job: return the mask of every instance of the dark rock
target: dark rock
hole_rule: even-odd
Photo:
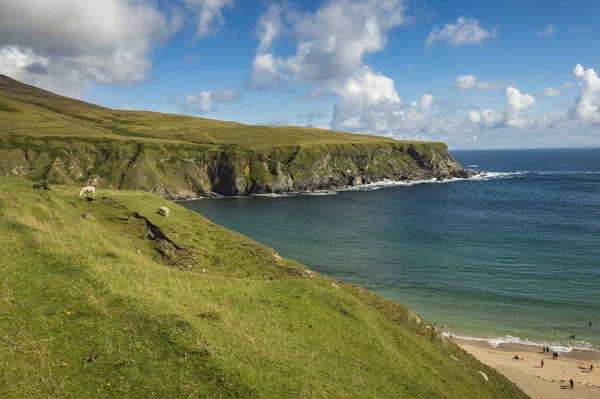
[[[42,181],[42,182],[37,183],[33,185],[34,190],[35,189],[44,190],[50,190],[49,185],[46,181]]]

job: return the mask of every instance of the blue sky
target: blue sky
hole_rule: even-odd
[[[150,110],[257,124],[310,126],[406,139],[445,141],[451,148],[488,148],[600,146],[600,81],[596,72],[600,67],[600,1],[432,1],[370,0],[292,1],[233,0],[114,0],[73,2],[62,0],[31,2],[0,0],[0,73],[57,92],[113,108]]]

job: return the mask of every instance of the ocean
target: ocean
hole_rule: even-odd
[[[444,333],[469,339],[486,340],[495,345],[502,342],[549,345],[564,351],[574,348],[600,351],[600,148],[588,149],[487,150],[453,151],[453,156],[467,169],[489,172],[488,177],[448,182],[399,185],[384,183],[344,191],[295,196],[211,199],[183,202],[184,206],[223,226],[243,234],[273,248],[281,255],[296,260],[325,275],[357,284],[403,304]]]

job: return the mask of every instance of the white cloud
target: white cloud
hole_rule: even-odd
[[[557,88],[551,87],[548,88],[545,88],[540,94],[541,96],[548,97],[554,97],[562,95],[565,92]]]
[[[122,109],[125,110],[133,110],[134,108],[130,105],[124,102],[123,104],[122,102]]]
[[[496,128],[501,126],[503,119],[502,115],[497,115],[491,110],[488,109],[483,111],[479,112],[472,110],[468,111],[468,120],[472,123],[478,126],[478,128],[482,130],[490,128]]]
[[[554,37],[556,34],[557,30],[556,26],[551,23],[548,24],[548,25],[541,30],[537,32],[537,36]]]
[[[154,46],[165,42],[179,28],[181,20],[176,13],[169,14],[144,1],[105,0],[101,2],[76,2],[65,0],[28,1],[14,0],[0,0],[0,72],[22,81],[54,91],[79,97],[95,82],[113,84],[131,84],[145,80],[152,64],[150,54]]]
[[[571,88],[576,87],[576,84],[572,82],[568,81],[561,85],[562,88]]]
[[[184,113],[190,113],[197,114],[210,112],[216,110],[213,103],[218,102],[232,102],[240,100],[240,96],[231,88],[223,88],[211,92],[209,91],[201,91],[198,96],[190,94],[186,96],[183,102],[178,105],[179,110]]]
[[[273,42],[276,39],[281,35],[283,27],[283,22],[281,18],[281,15],[284,10],[284,6],[277,4],[272,4],[269,8],[266,14],[260,15],[257,25],[257,33],[259,41],[258,51],[262,53],[270,49]]]
[[[259,19],[258,33],[259,43],[248,85],[249,89],[259,89],[273,86],[285,81],[312,85],[318,83],[333,86],[338,86],[361,69],[363,56],[384,50],[387,42],[387,32],[393,28],[407,23],[411,19],[404,15],[406,8],[403,0],[331,0],[312,13],[272,6]],[[269,51],[274,41],[284,29],[296,43],[296,53],[286,58],[276,56]]]
[[[272,53],[263,53],[265,54],[258,53],[253,60],[253,68],[251,72],[249,81],[248,88],[256,90],[276,87],[280,81],[286,78],[282,72],[281,72],[284,62],[281,58],[276,58]]]
[[[368,67],[363,67],[356,77],[348,78],[341,87],[334,89],[334,93],[341,99],[335,106],[332,124],[333,129],[367,129],[373,132],[378,132],[387,128],[385,120],[378,117],[382,111],[401,104],[401,100],[395,89],[393,80],[379,73],[375,73]]]
[[[487,39],[497,36],[498,32],[497,26],[489,30],[480,26],[479,21],[473,18],[468,18],[462,16],[457,19],[456,23],[445,23],[443,27],[435,26],[430,32],[425,42],[426,49],[429,49],[435,42],[440,41],[447,40],[450,46],[473,45],[480,45]]]
[[[587,29],[588,28],[584,25],[578,25],[573,28],[573,31],[578,33],[585,32]]]
[[[584,122],[600,123],[600,106],[597,101],[600,96],[600,79],[597,74],[592,68],[585,70],[581,64],[577,64],[573,72],[579,80],[580,92],[572,108],[568,112],[569,119],[574,120],[580,120]]]
[[[427,111],[430,109],[434,96],[429,94],[425,94],[421,96],[421,108],[423,111]]]
[[[501,87],[505,84],[503,82],[491,81],[481,81],[477,76],[471,75],[461,75],[456,78],[455,87],[459,90],[464,91],[469,89],[474,88],[481,90],[489,90]]]
[[[524,119],[520,117],[520,112],[525,109],[531,107],[535,102],[535,98],[528,94],[521,94],[519,90],[513,86],[507,86],[503,92],[508,103],[508,108],[501,113],[503,114],[497,114],[493,111],[488,109],[480,112],[473,110],[468,111],[467,120],[482,130],[493,128],[495,129],[506,128],[522,128],[533,124],[533,120],[529,119]]]
[[[516,127],[520,127],[523,125],[523,121],[519,119],[519,115],[520,111],[527,108],[531,106],[535,103],[535,98],[528,94],[521,94],[519,90],[512,86],[508,86],[505,90],[505,96],[508,102],[509,106],[508,110],[505,113],[505,118],[504,122],[509,126]]]
[[[196,23],[195,41],[217,31],[224,25],[225,21],[222,13],[225,8],[233,9],[233,0],[183,0],[186,10],[194,16]]]

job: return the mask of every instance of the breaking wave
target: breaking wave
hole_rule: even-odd
[[[565,345],[565,342],[551,341],[536,341],[527,339],[523,339],[515,336],[507,335],[500,337],[485,338],[454,334],[450,332],[443,332],[442,335],[446,337],[450,337],[463,340],[483,342],[487,342],[491,347],[496,348],[503,344],[507,343],[541,347],[547,346],[553,351],[564,353],[570,352],[574,350],[579,350],[600,352],[600,348],[595,347],[591,344],[584,341],[574,341],[569,345]]]

